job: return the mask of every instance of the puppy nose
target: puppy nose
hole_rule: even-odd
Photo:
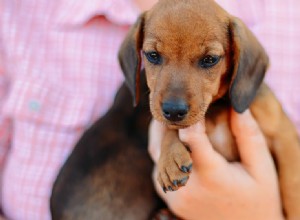
[[[163,102],[162,105],[162,109],[164,117],[168,120],[171,121],[176,122],[174,121],[179,121],[183,120],[188,112],[188,106],[184,101],[180,100],[175,100],[177,101],[171,101]]]

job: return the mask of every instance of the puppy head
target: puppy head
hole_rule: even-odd
[[[262,47],[253,35],[240,20],[231,16],[211,0],[161,0],[151,10],[141,15],[137,22],[129,32],[120,50],[119,59],[128,85],[137,104],[139,95],[139,71],[142,56],[144,61],[148,86],[150,90],[150,106],[153,116],[158,120],[164,122],[171,127],[177,128],[188,126],[204,119],[206,111],[211,103],[229,93],[232,106],[236,111],[241,112],[248,108],[263,78],[268,62],[268,58]]]

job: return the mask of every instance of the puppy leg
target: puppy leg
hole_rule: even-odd
[[[267,86],[263,85],[260,89],[256,98],[251,106],[251,111],[258,122],[263,132],[268,139],[270,148],[276,162],[278,171],[279,181],[283,204],[284,210],[288,220],[300,219],[300,144],[298,135],[295,127],[283,111],[281,106],[276,98]]]
[[[189,178],[189,174],[192,168],[192,162],[189,151],[187,149],[179,139],[177,130],[170,130],[168,129],[163,139],[161,149],[161,154],[158,163],[158,180],[164,191],[172,191],[177,190],[180,186],[184,186]]]

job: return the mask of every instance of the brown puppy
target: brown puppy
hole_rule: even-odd
[[[231,105],[238,112],[242,112],[249,107],[259,124],[268,141],[270,148],[278,167],[278,172],[284,209],[288,219],[300,219],[300,145],[296,130],[283,111],[280,105],[268,87],[262,83],[268,64],[268,58],[263,48],[255,37],[239,19],[230,15],[220,7],[213,0],[160,0],[158,4],[141,16],[129,33],[122,46],[119,56],[126,79],[137,104],[139,100],[139,74],[141,63],[141,55],[144,59],[147,82],[150,92],[150,108],[154,118],[166,124],[169,129],[164,138],[158,166],[159,173],[158,180],[165,191],[173,191],[186,184],[192,165],[191,157],[184,144],[180,142],[176,129],[187,127],[199,121],[206,124],[207,132],[215,149],[231,161],[240,159],[230,129],[228,114]]]

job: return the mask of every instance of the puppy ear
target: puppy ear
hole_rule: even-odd
[[[125,80],[132,94],[134,102],[134,106],[138,105],[139,99],[140,74],[141,64],[141,54],[140,54],[142,46],[143,40],[143,32],[144,20],[145,12],[137,19],[136,23],[132,26],[122,44],[118,54],[119,60],[120,65],[125,77]]]
[[[232,42],[231,42],[233,49],[233,73],[231,83],[229,90],[229,94],[232,105],[235,111],[241,113],[247,109],[251,103],[254,98],[259,87],[263,79],[268,66],[268,57],[265,51],[262,46],[258,41],[251,31],[246,27],[244,23],[237,18],[232,18],[230,25],[230,31]]]

